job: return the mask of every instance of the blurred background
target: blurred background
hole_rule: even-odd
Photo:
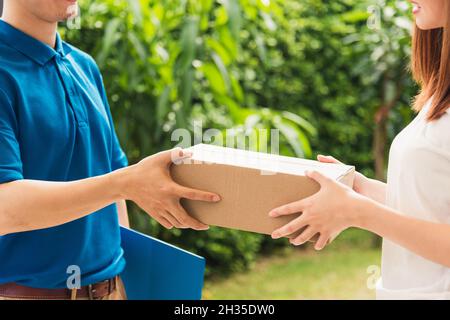
[[[354,165],[364,174],[384,180],[389,146],[393,138],[413,117],[409,102],[417,91],[408,70],[412,24],[408,1],[390,0],[151,0],[80,0],[81,14],[77,19],[61,24],[60,31],[64,39],[92,55],[102,70],[118,134],[131,164],[150,154],[174,146],[178,141],[171,141],[171,132],[179,127],[193,130],[193,121],[201,121],[204,130],[211,128],[227,131],[227,135],[245,136],[259,128],[277,128],[280,133],[280,154],[314,159],[317,154],[330,154],[346,163]],[[291,248],[286,240],[274,241],[267,236],[217,228],[202,233],[185,230],[165,230],[130,203],[131,221],[134,228],[203,256],[207,259],[207,275],[204,299],[372,299],[374,295],[372,284],[380,271],[380,238],[360,230],[347,230],[322,252],[316,252],[308,245],[298,248]]]

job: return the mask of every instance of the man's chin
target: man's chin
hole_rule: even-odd
[[[69,11],[68,9],[66,13],[61,14],[58,20],[58,22],[63,22],[77,17],[78,15],[78,6],[75,11],[71,10]]]
[[[60,16],[59,22],[63,22],[73,18],[77,17],[79,13],[79,9],[77,4],[76,4],[68,7],[65,13]]]

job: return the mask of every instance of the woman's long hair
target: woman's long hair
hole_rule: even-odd
[[[421,87],[420,93],[416,96],[413,107],[418,112],[431,97],[432,99],[432,104],[427,117],[428,121],[437,120],[442,116],[450,106],[450,6],[449,1],[445,1],[445,8],[443,8],[447,14],[446,22],[444,27],[430,30],[421,30],[416,26],[413,34],[412,49],[412,71],[415,79]]]

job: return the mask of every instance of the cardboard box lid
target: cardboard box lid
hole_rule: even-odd
[[[187,149],[193,153],[191,161],[208,163],[212,163],[240,167],[259,170],[267,174],[274,173],[282,173],[292,175],[305,176],[306,171],[311,170],[316,170],[333,179],[338,180],[349,172],[354,170],[353,166],[338,164],[323,163],[316,161],[258,152],[243,150],[204,144],[199,144]],[[186,163],[191,162],[187,159]]]

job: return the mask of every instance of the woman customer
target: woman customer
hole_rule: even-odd
[[[268,215],[275,217],[302,212],[301,216],[274,232],[273,239],[286,236],[306,226],[305,230],[298,236],[290,240],[293,245],[300,245],[319,233],[315,248],[319,250],[338,234],[350,226],[368,230],[383,237],[382,264],[382,277],[377,286],[377,299],[450,299],[450,87],[450,2],[445,0],[418,0],[412,1],[416,24],[413,36],[412,67],[413,75],[421,87],[413,107],[418,113],[416,117],[394,140],[390,150],[387,183],[371,180],[357,172],[353,190],[316,172],[306,174],[321,185],[320,191],[313,196],[274,209]],[[318,161],[335,163],[339,162],[331,156],[319,156]]]

